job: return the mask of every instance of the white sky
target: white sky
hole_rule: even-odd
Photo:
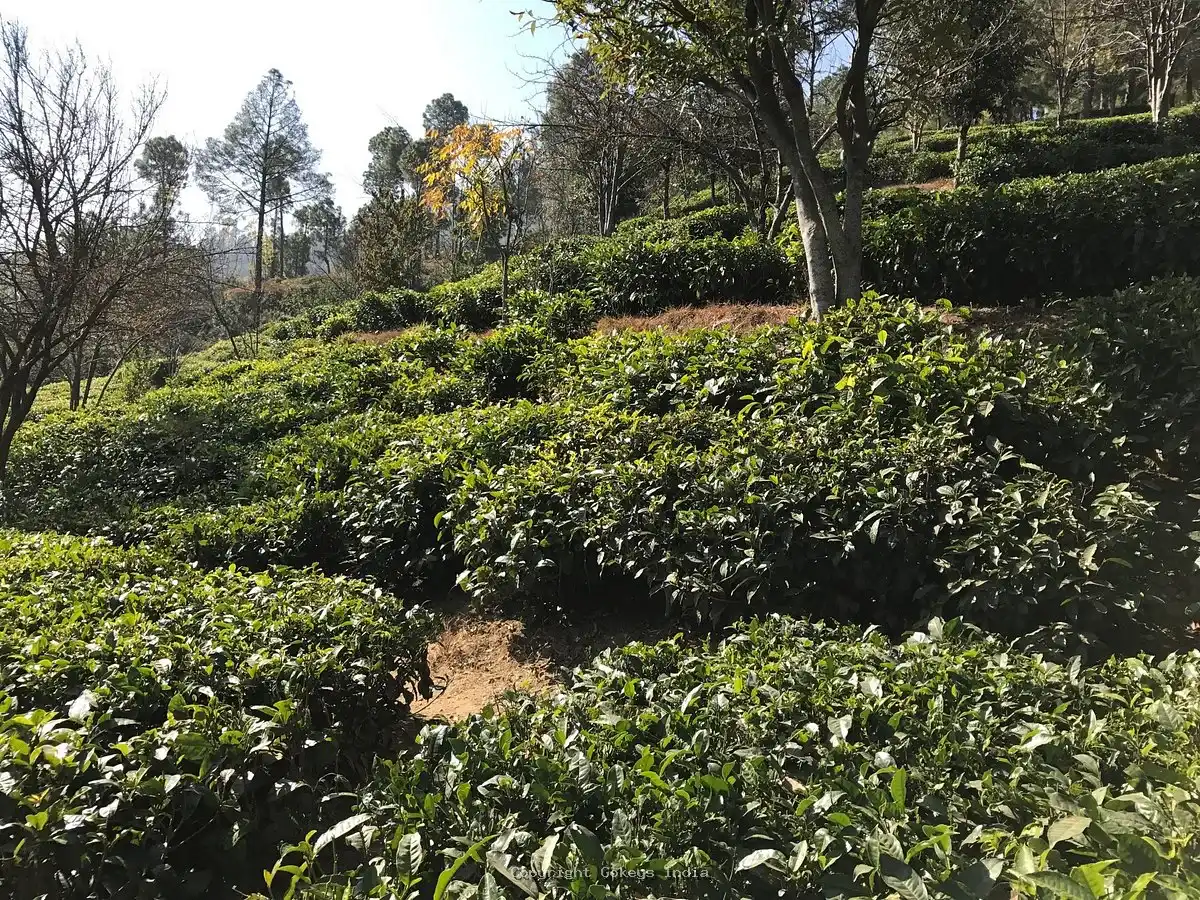
[[[266,3],[259,0],[154,0],[5,0],[0,15],[26,25],[35,44],[58,45],[78,39],[88,55],[109,61],[121,85],[129,90],[157,75],[168,96],[153,133],[173,134],[192,146],[222,133],[244,98],[270,68],[277,68],[292,82],[314,145],[323,151],[321,169],[330,173],[348,219],[364,200],[360,178],[368,162],[368,138],[392,122],[420,137],[422,111],[430,99],[448,91],[467,104],[473,116],[512,121],[530,117],[537,89],[525,82],[538,65],[534,57],[550,56],[559,46],[562,35],[540,30],[531,37],[509,11],[542,6],[541,0],[298,0]],[[193,186],[185,202],[193,216],[206,217],[207,199]]]

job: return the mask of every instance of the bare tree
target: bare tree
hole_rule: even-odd
[[[141,203],[133,163],[163,99],[153,86],[143,89],[134,102],[128,118],[109,68],[88,60],[79,48],[36,55],[29,49],[26,29],[9,21],[0,25],[4,55],[0,59],[0,478],[4,478],[14,436],[27,417],[40,387],[104,324],[115,303],[145,280],[161,264],[163,223],[147,219],[162,214]]]
[[[256,250],[256,236],[231,224],[221,227],[209,226],[203,233],[189,242],[189,251],[181,268],[181,281],[185,289],[197,302],[208,310],[218,329],[228,341],[235,357],[245,359],[257,358],[261,344],[262,296],[255,291],[246,289],[242,275],[248,260],[252,263]]]
[[[141,357],[160,357],[171,360],[196,347],[197,336],[204,332],[212,317],[189,279],[195,250],[185,242],[173,239],[160,264],[123,294],[109,311],[102,326],[97,328],[86,342],[80,344],[65,363],[65,374],[70,386],[70,406],[74,409],[89,405],[96,382],[103,377],[103,385],[96,400],[102,400],[112,378],[127,361]]]
[[[1036,62],[1054,85],[1057,103],[1057,122],[1061,124],[1066,114],[1071,94],[1081,78],[1094,67],[1097,56],[1113,44],[1111,21],[1103,6],[1104,0],[1033,0],[1030,8],[1037,38],[1033,45]]]
[[[705,86],[744,105],[757,118],[791,176],[807,269],[809,296],[814,315],[818,317],[834,303],[862,295],[862,221],[868,162],[877,136],[883,129],[899,123],[911,107],[911,85],[929,81],[901,68],[919,55],[904,52],[913,42],[938,32],[938,20],[953,12],[954,4],[931,0],[649,0],[553,0],[560,19],[589,41],[589,48],[608,72],[644,85],[658,82]],[[844,186],[841,200],[819,157],[823,146],[833,137],[839,142]],[[831,75],[837,79],[836,95],[826,116],[817,115],[818,84]],[[987,35],[973,47],[954,47],[955,59],[966,60],[991,38]]]
[[[1130,50],[1141,56],[1146,75],[1152,119],[1157,123],[1169,116],[1171,85],[1177,66],[1200,31],[1200,0],[1110,0],[1109,8]]]
[[[643,104],[629,86],[609,85],[590,53],[578,51],[554,70],[547,84],[547,107],[539,131],[545,164],[584,180],[596,218],[596,233],[603,235],[611,234],[616,224],[618,211],[630,198],[631,191],[641,180],[652,161],[648,143],[642,134],[638,120]]]
[[[778,150],[773,147],[756,113],[728,96],[701,85],[691,85],[646,96],[641,116],[651,140],[658,146],[677,149],[688,162],[708,171],[715,195],[715,181],[718,175],[726,181],[760,234],[773,236],[783,222],[783,215],[793,198],[791,182]]]

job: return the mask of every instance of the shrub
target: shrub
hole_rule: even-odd
[[[1075,356],[1088,360],[1096,377],[1101,378],[1115,400],[1115,411],[1134,442],[1148,453],[1161,454],[1173,473],[1190,481],[1200,478],[1200,468],[1196,451],[1200,432],[1200,297],[1200,280],[1166,279],[1078,302],[1072,308],[1073,327],[1060,338]]]
[[[475,395],[483,381],[445,378],[445,368],[459,356],[461,336],[456,332],[418,331],[383,348],[352,344],[300,347],[278,360],[237,361],[188,378],[179,375],[171,388],[148,395],[139,405],[117,411],[73,416],[50,416],[21,430],[8,481],[0,495],[0,511],[8,522],[33,528],[81,531],[100,530],[122,538],[121,526],[140,508],[185,498],[200,504],[239,495],[239,486],[252,474],[263,446],[308,426],[380,407],[414,415],[486,399]]]
[[[670,607],[720,621],[744,610],[785,606],[902,629],[932,612],[961,614],[1001,631],[1020,634],[1065,618],[1081,634],[1123,644],[1151,640],[1134,622],[1156,629],[1184,628],[1187,612],[1176,598],[1170,573],[1187,569],[1178,530],[1155,521],[1153,505],[1126,484],[1140,463],[1120,452],[1103,432],[1106,398],[1088,385],[1086,368],[1033,348],[956,336],[929,313],[865,303],[828,315],[821,325],[771,330],[748,340],[702,332],[691,336],[621,335],[580,344],[573,376],[550,379],[552,396],[616,406],[570,430],[451,499],[456,549],[465,562],[462,585],[481,600],[556,603],[561,596],[661,595]]]
[[[864,264],[867,280],[899,294],[931,299],[947,297],[985,304],[1017,304],[1027,299],[1066,294],[1076,296],[1109,292],[1118,287],[1170,273],[1200,274],[1200,220],[1193,214],[1200,195],[1200,155],[1084,175],[1019,181],[994,188],[961,188],[955,191],[905,196],[903,208],[864,223]]]
[[[512,324],[524,323],[534,325],[556,339],[563,340],[580,337],[589,332],[595,324],[597,319],[592,300],[582,292],[574,291],[552,294],[541,291],[527,290],[518,292],[510,297],[505,307],[505,317]]]
[[[466,345],[456,363],[456,368],[470,378],[479,380],[483,394],[494,400],[502,401],[531,395],[524,378],[525,371],[545,347],[549,339],[544,332],[530,325],[518,324],[498,330]]]
[[[696,239],[711,237],[720,237],[726,240],[731,240],[741,235],[750,223],[745,209],[739,206],[726,205],[706,208],[670,219],[663,219],[659,217],[642,217],[627,219],[617,224],[616,236],[651,241],[669,240],[673,238]]]
[[[1058,128],[1016,128],[991,131],[971,148],[970,155],[958,173],[959,182],[979,185],[998,184],[1026,177],[1092,172],[1200,151],[1200,114],[1190,111],[1157,124],[1144,117],[1118,118],[1080,123],[1068,123]]]
[[[337,804],[320,800],[325,793],[358,785],[369,774],[375,753],[395,752],[409,701],[431,689],[424,655],[432,624],[419,608],[408,609],[365,584],[279,570],[250,575],[228,569],[206,573],[144,550],[121,551],[98,541],[0,533],[0,800],[0,892],[17,900],[45,896],[66,898],[219,895],[255,887],[281,840],[308,826],[337,820]]]
[[[662,601],[678,616],[722,622],[751,610],[791,609],[882,625],[895,634],[932,614],[959,615],[1009,634],[1069,623],[1072,642],[1136,648],[1184,640],[1195,599],[1194,491],[1177,481],[1192,443],[1157,436],[1164,420],[1132,414],[1155,406],[1190,415],[1193,368],[1184,320],[1162,349],[1173,375],[1121,392],[1122,352],[1095,353],[1069,328],[1061,346],[987,338],[942,322],[943,313],[874,298],[828,314],[821,323],[798,323],[742,336],[723,331],[624,333],[562,343],[535,327],[517,323],[480,339],[424,328],[381,347],[346,345],[300,350],[278,362],[229,366],[107,418],[45,419],[19,441],[5,516],[32,526],[69,525],[133,541],[152,540],[206,564],[319,564],[331,572],[370,576],[404,592],[443,596],[457,584],[483,604],[511,604],[530,614],[567,605]],[[1194,309],[1196,294],[1182,291],[1162,308]],[[1154,359],[1150,334],[1136,351]]]
[[[785,303],[793,298],[794,269],[783,252],[751,235],[732,241],[715,238],[650,242],[613,240],[592,244],[581,261],[585,282],[578,286],[594,298],[599,313],[609,315],[650,315],[678,306],[727,302]]]
[[[485,330],[495,326],[500,319],[502,278],[499,266],[493,264],[467,279],[436,285],[429,293],[429,298],[442,322],[462,325],[473,330]]]
[[[350,304],[350,313],[354,329],[358,331],[379,332],[435,321],[436,311],[428,296],[418,291],[397,289],[384,293],[366,292]]]
[[[868,163],[868,180],[872,185],[881,186],[900,184],[919,184],[954,175],[955,153],[953,149],[939,152],[924,150],[914,154],[906,147],[901,146],[896,148],[886,148],[874,152]],[[837,157],[825,157],[822,162],[839,182],[844,175]]]
[[[609,651],[575,673],[572,688],[549,700],[514,697],[506,710],[424,730],[417,755],[389,765],[338,832],[336,852],[307,840],[288,850],[283,862],[302,868],[301,881],[336,896],[354,884],[368,897],[400,897],[417,878],[454,896],[501,891],[552,898],[626,896],[683,896],[699,898],[1003,896],[1176,898],[1200,893],[1200,866],[1195,852],[1199,767],[1191,749],[1200,738],[1200,655],[1110,661],[1097,669],[1055,664],[938,620],[902,644],[891,644],[878,633],[785,619],[747,623],[714,649],[673,642]]]

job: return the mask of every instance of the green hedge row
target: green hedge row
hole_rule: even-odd
[[[1162,630],[1183,634],[1194,525],[1187,498],[1163,493],[1151,472],[1185,472],[1194,438],[1169,431],[1169,418],[1195,416],[1195,332],[1173,331],[1158,344],[1163,378],[1147,370],[1139,387],[1120,387],[1132,295],[1113,298],[1105,371],[1071,348],[974,338],[910,305],[869,301],[838,311],[819,325],[797,324],[742,337],[719,331],[672,337],[656,333],[597,336],[566,343],[530,325],[508,326],[483,339],[425,329],[378,348],[339,344],[320,355],[308,347],[281,361],[216,370],[190,386],[164,390],[113,419],[45,420],[29,427],[16,452],[5,515],[26,527],[91,528],[125,541],[155,540],[204,565],[320,564],[331,571],[374,577],[405,593],[442,596],[456,585],[485,603],[534,608],[652,598],[688,615],[722,621],[747,609],[792,608],[902,628],[931,613],[961,614],[999,629],[1024,632],[1065,620],[1079,633],[1136,645]],[[1160,306],[1193,308],[1197,292],[1163,285]]]
[[[223,896],[261,886],[261,871],[274,860],[280,843],[344,816],[348,802],[325,800],[325,794],[359,787],[370,773],[375,753],[396,752],[411,699],[431,691],[425,651],[433,629],[420,608],[407,609],[369,585],[286,570],[205,572],[153,552],[117,549],[98,541],[0,531],[0,894],[13,900]]]
[[[733,206],[717,206],[666,221],[647,217],[625,221],[611,238],[573,238],[554,241],[513,259],[509,303],[501,304],[501,273],[498,265],[490,265],[469,278],[437,285],[426,293],[398,289],[383,294],[370,292],[343,306],[320,308],[270,327],[270,336],[282,340],[313,337],[330,340],[348,332],[394,330],[421,323],[464,326],[478,331],[523,321],[561,331],[564,318],[578,321],[583,316],[651,314],[682,305],[729,302],[786,303],[794,299],[796,269],[783,250],[748,232],[746,212]],[[570,310],[548,308],[546,295],[568,294]]]
[[[994,129],[971,146],[968,158],[958,174],[959,183],[983,185],[1004,183],[1018,178],[1092,172],[1164,158],[1182,156],[1200,151],[1200,113],[1189,110],[1158,125],[1143,117],[1102,120],[1098,122],[1070,122],[1059,128]]]
[[[617,897],[631,896],[709,898],[1016,897],[1173,899],[1200,895],[1196,824],[1200,817],[1200,654],[1110,661],[1096,669],[1053,664],[939,620],[900,645],[873,633],[783,618],[747,623],[714,649],[673,642],[611,650],[576,672],[571,689],[550,700],[515,698],[501,714],[486,713],[460,725],[427,727],[414,757],[395,760],[359,802],[333,848],[308,840],[289,850],[281,863],[300,868],[303,885],[333,896],[398,897],[414,884],[437,885],[444,896]]]
[[[883,190],[868,193],[865,204],[864,265],[868,282],[880,290],[930,301],[946,296],[960,302],[1009,305],[1056,295],[1076,296],[1105,292],[1165,274],[1200,274],[1200,241],[1195,210],[1200,201],[1199,156],[1183,156],[1085,174],[1019,180],[996,186],[964,186],[955,191]],[[439,285],[426,294],[409,291],[368,294],[340,308],[320,310],[274,327],[273,336],[334,338],[348,331],[385,331],[424,322],[461,325],[477,331],[520,322],[541,326],[550,319],[552,332],[565,335],[604,314],[650,315],[672,307],[726,302],[787,303],[803,292],[802,251],[795,222],[788,222],[777,245],[767,245],[748,231],[729,237],[745,225],[745,214],[733,207],[717,207],[674,220],[630,219],[612,239],[579,238],[556,241],[516,258],[513,269],[513,295],[506,306],[500,302],[500,272],[494,265],[467,279]],[[1200,115],[1172,120],[1193,130]],[[1142,123],[1117,120],[1125,131],[1136,132]],[[1016,134],[1045,135],[1047,129],[1026,129]]]
[[[1034,134],[1055,132],[1064,129],[1076,129],[1089,132],[1102,139],[1126,140],[1133,134],[1152,130],[1154,125],[1148,112],[1136,112],[1067,121],[1062,127],[1047,119],[1011,125],[995,124],[982,124],[970,128],[969,139],[972,144],[977,140],[1000,133],[1025,132]],[[921,150],[931,152],[948,152],[957,149],[958,129],[947,128],[924,133]],[[877,151],[887,155],[911,151],[911,138],[907,132],[896,132],[880,136],[874,145]],[[1196,114],[1195,106],[1182,106],[1172,110],[1172,119]]]
[[[867,280],[896,294],[930,299],[942,297],[984,305],[1015,304],[1034,298],[1096,294],[1170,274],[1200,274],[1200,156],[1190,156],[1088,174],[1018,181],[992,188],[966,187],[951,192],[917,193],[891,198],[892,208],[887,214],[867,219],[864,228],[864,263]]]

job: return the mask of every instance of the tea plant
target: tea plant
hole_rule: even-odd
[[[459,726],[428,726],[416,756],[394,761],[338,829],[293,845],[282,860],[318,896],[406,896],[417,881],[436,896],[641,897],[904,897],[1175,898],[1200,894],[1196,823],[1200,818],[1200,769],[1192,749],[1200,738],[1200,655],[1112,660],[1097,668],[1051,663],[939,619],[898,645],[873,632],[776,617],[743,625],[713,649],[676,641],[611,650],[576,672],[570,688],[549,701],[518,697]]]
[[[0,532],[0,795],[0,893],[9,898],[208,897],[254,887],[280,841],[311,822],[337,815],[339,801],[321,796],[362,783],[376,754],[395,750],[413,698],[431,693],[425,650],[433,628],[429,615],[362,583],[324,579],[307,572],[272,570],[252,575],[230,569],[205,572],[145,550],[119,550],[100,541]]]

